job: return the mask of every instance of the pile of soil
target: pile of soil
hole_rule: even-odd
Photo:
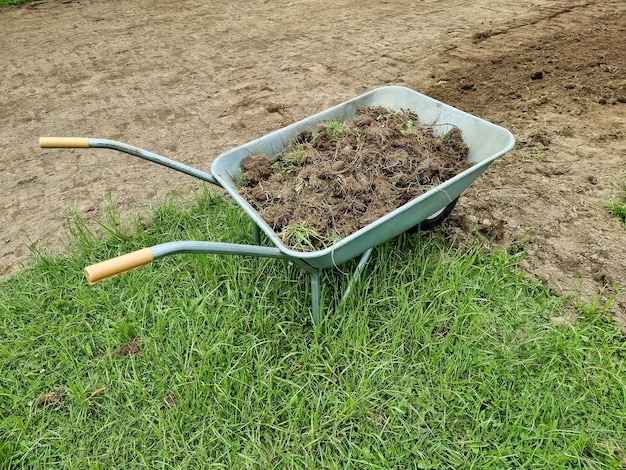
[[[354,119],[344,123],[329,121],[297,135],[277,157],[258,155],[249,156],[241,162],[241,186],[238,190],[289,247],[305,251],[322,249],[366,226],[471,166],[466,160],[469,151],[459,128],[448,125],[441,126],[421,124],[416,113],[409,111],[393,111],[380,107],[359,107]]]

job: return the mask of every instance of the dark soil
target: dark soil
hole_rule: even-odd
[[[122,344],[119,350],[119,354],[121,357],[125,357],[138,355],[141,351],[141,346],[139,342],[135,340],[133,340]]]
[[[302,250],[316,250],[326,247],[373,222],[471,166],[466,160],[468,149],[464,142],[460,129],[448,125],[442,126],[421,124],[416,113],[408,111],[395,112],[381,107],[360,107],[354,119],[345,123],[331,121],[301,133],[276,157],[256,155],[244,159],[241,164],[243,181],[239,191],[289,247]]]

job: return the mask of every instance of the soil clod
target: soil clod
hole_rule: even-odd
[[[141,351],[141,345],[137,340],[133,340],[122,344],[119,350],[119,354],[121,357],[125,357],[138,355]]]

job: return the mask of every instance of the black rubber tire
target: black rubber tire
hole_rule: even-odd
[[[440,211],[432,216],[424,220],[407,231],[410,233],[414,233],[418,231],[424,231],[431,230],[437,227],[443,223],[446,218],[450,215],[456,204],[458,200],[458,196],[444,208]]]

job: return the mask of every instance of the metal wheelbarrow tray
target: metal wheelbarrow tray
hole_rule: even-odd
[[[222,187],[253,220],[253,245],[213,242],[191,241],[169,242],[147,248],[87,267],[84,272],[90,284],[139,267],[161,257],[178,253],[201,253],[241,255],[286,259],[305,269],[310,274],[312,297],[312,318],[314,323],[318,323],[321,303],[320,270],[336,266],[354,258],[362,256],[353,276],[353,283],[357,281],[374,247],[414,227],[424,221],[445,218],[462,192],[489,167],[494,160],[509,151],[514,145],[514,137],[508,130],[404,87],[389,86],[378,88],[229,151],[217,157],[212,164],[210,174],[145,150],[112,140],[93,138],[41,137],[39,146],[50,148],[107,148],[117,150],[167,167]],[[300,132],[326,121],[335,120],[343,122],[351,119],[359,106],[380,106],[393,110],[410,110],[417,114],[421,122],[450,128],[454,126],[460,128],[469,150],[467,160],[475,164],[471,167],[350,235],[321,250],[304,252],[287,247],[253,207],[239,194],[235,180],[240,171],[240,162],[251,154],[276,155]],[[276,247],[260,246],[261,230]]]

